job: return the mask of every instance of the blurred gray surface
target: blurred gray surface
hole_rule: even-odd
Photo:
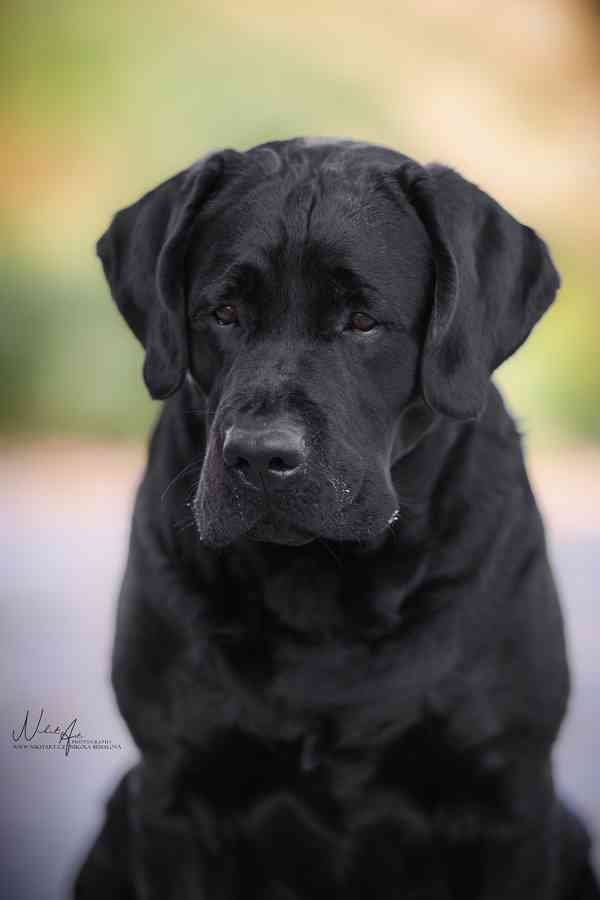
[[[103,804],[121,773],[135,761],[135,750],[115,707],[108,680],[116,594],[124,562],[133,490],[144,459],[140,448],[81,448],[58,444],[21,452],[17,449],[0,455],[0,483],[3,499],[0,514],[2,608],[0,670],[1,774],[0,845],[4,896],[29,900],[64,900],[70,880],[101,819]],[[600,836],[600,656],[597,651],[600,590],[600,497],[597,458],[587,473],[588,457],[576,458],[576,479],[565,472],[564,461],[545,462],[536,469],[536,488],[546,515],[551,549],[567,622],[574,684],[570,711],[557,752],[558,773],[564,794]],[[20,728],[26,708],[36,720],[42,706],[46,712],[45,721],[61,725],[76,717],[83,737],[107,738],[122,749],[61,752],[18,750],[12,747],[11,730]]]

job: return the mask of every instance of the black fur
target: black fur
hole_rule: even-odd
[[[600,897],[589,866],[586,831],[554,793],[551,753],[567,704],[568,682],[562,619],[546,553],[543,526],[527,479],[519,437],[489,374],[519,346],[553,299],[560,282],[544,243],[471,183],[440,165],[424,168],[392,150],[357,142],[295,140],[214,154],[162,185],[118,215],[98,246],[114,299],[146,350],[145,380],[154,397],[168,398],[154,433],[134,515],[128,564],[119,604],[112,674],[119,707],[141,751],[141,763],[124,777],[108,805],[107,821],[76,882],[77,900],[168,900],[368,898],[372,900],[590,900]],[[235,428],[254,435],[274,433],[291,422],[306,458],[290,479],[272,475],[259,489],[223,458],[224,439]],[[213,310],[224,303],[237,308],[238,323],[219,325]],[[357,310],[379,323],[369,332],[348,327]]]

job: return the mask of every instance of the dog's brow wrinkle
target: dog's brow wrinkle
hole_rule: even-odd
[[[201,293],[202,297],[213,302],[217,301],[221,298],[234,291],[238,291],[245,286],[245,282],[256,273],[256,266],[252,260],[248,259],[241,259],[234,262],[227,266],[223,272],[203,286]]]

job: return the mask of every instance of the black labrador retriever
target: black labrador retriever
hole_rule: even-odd
[[[147,469],[137,497],[114,646],[113,679],[119,707],[141,752],[141,762],[123,778],[109,802],[106,822],[75,883],[77,900],[259,900],[363,900],[591,900],[600,896],[590,867],[587,832],[554,791],[551,753],[567,704],[568,678],[562,620],[546,552],[543,526],[527,479],[519,435],[489,375],[520,346],[554,297],[560,282],[544,242],[474,185],[443,165],[424,167],[388,148],[348,141],[296,139],[215,153],[172,178],[117,215],[97,247],[114,299],[145,350],[144,379],[152,396],[166,401],[151,441]]]

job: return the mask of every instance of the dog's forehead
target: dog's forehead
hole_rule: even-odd
[[[324,142],[282,155],[270,145],[249,150],[249,158],[260,157],[261,165],[243,172],[228,185],[201,223],[191,251],[198,278],[216,279],[242,265],[253,268],[266,276],[284,273],[294,274],[351,272],[377,286],[383,297],[393,296],[400,282],[418,298],[427,282],[431,267],[431,248],[425,229],[394,179],[392,163],[403,159],[391,150],[383,167],[378,149],[369,145],[335,146],[336,153],[330,152],[330,144]]]

